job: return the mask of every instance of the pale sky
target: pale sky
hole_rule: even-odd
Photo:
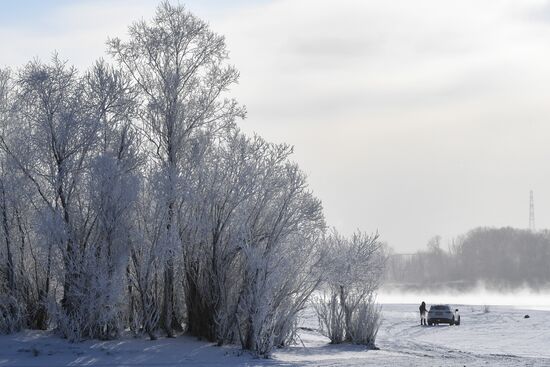
[[[376,232],[398,252],[410,252],[422,248],[433,235],[443,235],[443,244],[477,226],[528,227],[529,190],[534,189],[537,228],[549,228],[550,218],[550,5],[550,0],[461,0],[250,0],[230,1],[182,1],[195,14],[208,21],[215,32],[225,35],[233,64],[241,71],[241,80],[232,93],[248,109],[248,118],[239,125],[247,132],[256,132],[271,141],[295,145],[294,159],[308,175],[311,187],[323,203],[328,224],[347,234],[357,229]],[[54,50],[80,68],[85,69],[96,59],[105,56],[105,40],[110,36],[124,37],[132,20],[151,18],[158,1],[142,0],[18,0],[0,0],[0,66],[16,67],[35,57],[47,59]]]

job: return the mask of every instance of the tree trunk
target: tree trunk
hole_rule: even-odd
[[[344,286],[340,286],[340,304],[344,311],[345,325],[344,341],[349,342],[351,341],[351,315],[352,311],[350,307],[349,306],[346,293],[345,288]]]
[[[15,276],[15,272],[12,252],[11,249],[11,241],[10,230],[8,221],[7,206],[5,189],[4,185],[4,181],[0,178],[0,187],[2,198],[2,220],[4,232],[5,241],[6,245],[7,265],[7,276],[8,288],[11,293],[15,295],[16,289]]]
[[[52,248],[51,243],[48,248],[48,252],[46,272],[45,286],[44,289],[41,289],[37,281],[38,293],[38,308],[36,312],[36,326],[38,329],[45,330],[48,328],[49,317],[46,304],[50,286],[50,280],[52,261]]]
[[[130,265],[127,265],[126,269],[127,287],[128,297],[129,301],[128,306],[128,325],[127,325],[135,334],[136,330],[133,329],[134,323],[134,313],[135,307],[134,302],[133,289],[130,276]]]
[[[174,268],[173,261],[170,257],[166,262],[164,272],[163,302],[163,306],[161,316],[161,324],[163,329],[166,333],[168,337],[174,337],[172,326],[173,320],[173,308],[174,294],[173,290],[174,286]]]
[[[215,341],[216,334],[214,327],[214,311],[202,294],[202,290],[197,285],[195,276],[192,271],[186,271],[187,283],[186,292],[185,296],[187,309],[187,320],[188,332],[193,335],[199,337],[204,338],[209,341]]]

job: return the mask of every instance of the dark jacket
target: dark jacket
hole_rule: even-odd
[[[419,308],[420,313],[425,313],[426,311],[426,306],[424,302],[423,301]]]

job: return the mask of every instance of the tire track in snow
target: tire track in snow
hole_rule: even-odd
[[[518,356],[513,354],[499,353],[482,353],[464,350],[445,343],[429,342],[421,338],[426,335],[452,331],[453,326],[441,326],[423,327],[413,323],[415,319],[409,318],[403,318],[399,320],[385,320],[381,330],[382,332],[378,339],[378,344],[383,350],[422,359],[429,359],[438,365],[447,363],[465,365],[524,366],[550,366],[550,360]],[[484,328],[483,324],[490,323],[506,324],[518,322],[517,317],[510,313],[495,315],[489,319],[486,315],[482,314],[473,315],[472,331],[478,332]],[[448,338],[442,338],[443,342]]]

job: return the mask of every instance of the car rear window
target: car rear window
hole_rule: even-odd
[[[442,311],[450,310],[450,307],[449,306],[441,305],[434,305],[436,306],[431,306],[430,310],[444,310]]]

